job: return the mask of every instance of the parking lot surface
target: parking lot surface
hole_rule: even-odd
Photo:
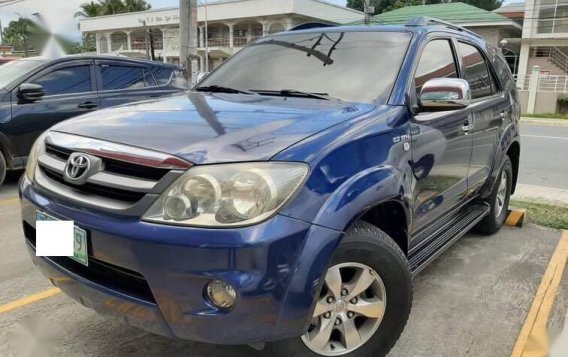
[[[404,333],[389,356],[510,356],[550,260],[561,237],[561,232],[528,225],[522,229],[506,227],[497,235],[486,237],[471,234],[463,238],[415,279],[414,301],[413,310]],[[19,356],[23,347],[32,348],[38,337],[44,342],[37,345],[45,349],[45,341],[53,340],[51,353],[58,356],[156,356],[265,356],[264,352],[256,352],[247,346],[223,347],[185,341],[175,341],[149,334],[116,321],[101,317],[61,294],[56,295],[0,314],[0,356]],[[17,175],[13,175],[0,191],[0,307],[16,300],[51,289],[51,284],[36,271],[25,250],[20,218],[16,187]],[[553,339],[562,329],[568,306],[568,280],[565,273],[549,324]],[[27,328],[28,338],[20,338]]]

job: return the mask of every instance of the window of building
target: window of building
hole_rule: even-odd
[[[537,8],[538,10],[537,33],[568,33],[568,0],[541,0],[540,4]]]
[[[34,83],[43,86],[46,95],[57,95],[90,92],[91,90],[91,72],[89,64],[83,66],[79,66],[62,68],[51,72],[35,80]]]
[[[478,49],[471,45],[465,43],[459,42],[458,48],[461,55],[464,68],[465,69],[464,78],[469,82],[472,95],[472,99],[480,98],[494,94],[496,92],[492,77],[485,59]]]
[[[141,67],[114,65],[103,65],[99,67],[101,72],[103,90],[134,89],[155,86],[156,84],[151,74]]]
[[[415,82],[417,93],[418,94],[424,84],[429,80],[435,78],[457,78],[457,69],[449,40],[434,40],[427,44],[422,53],[415,76]]]

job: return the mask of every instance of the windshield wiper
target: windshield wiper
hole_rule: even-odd
[[[251,95],[256,94],[256,93],[249,91],[243,90],[227,87],[216,85],[211,85],[209,86],[203,86],[197,87],[193,90],[203,92],[228,93],[245,94],[247,94]]]
[[[251,92],[257,93],[263,95],[281,96],[288,97],[301,97],[319,99],[326,100],[337,99],[332,97],[331,97],[326,93],[318,93],[301,91],[292,89],[270,90],[258,90],[252,89]]]

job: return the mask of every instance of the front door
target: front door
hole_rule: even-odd
[[[51,67],[30,78],[26,82],[42,85],[45,93],[41,99],[33,102],[25,102],[17,98],[17,87],[12,94],[12,118],[9,125],[17,146],[17,157],[27,157],[34,142],[40,134],[57,123],[69,118],[98,109],[99,104],[93,81],[91,60],[82,60],[62,64],[55,67]]]
[[[467,180],[472,150],[472,138],[467,131],[471,121],[471,111],[468,107],[464,109],[439,112],[420,112],[413,117],[411,125],[412,147],[412,159],[411,164],[413,175],[413,235],[451,209],[457,206],[465,200],[468,188]],[[458,72],[452,42],[448,39],[433,39],[425,47],[420,58],[415,77],[416,90],[418,95],[423,84],[430,79],[437,78],[457,78]]]

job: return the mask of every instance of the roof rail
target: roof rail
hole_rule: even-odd
[[[318,28],[322,28],[338,26],[332,24],[316,22],[307,22],[295,26],[289,29],[288,31],[295,31],[311,29]]]
[[[418,16],[420,17],[415,17],[409,20],[406,24],[408,26],[426,26],[432,24],[436,24],[445,26],[452,29],[470,34],[475,36],[479,38],[483,38],[480,35],[470,30],[458,25],[452,24],[452,23],[435,18],[426,16]]]

